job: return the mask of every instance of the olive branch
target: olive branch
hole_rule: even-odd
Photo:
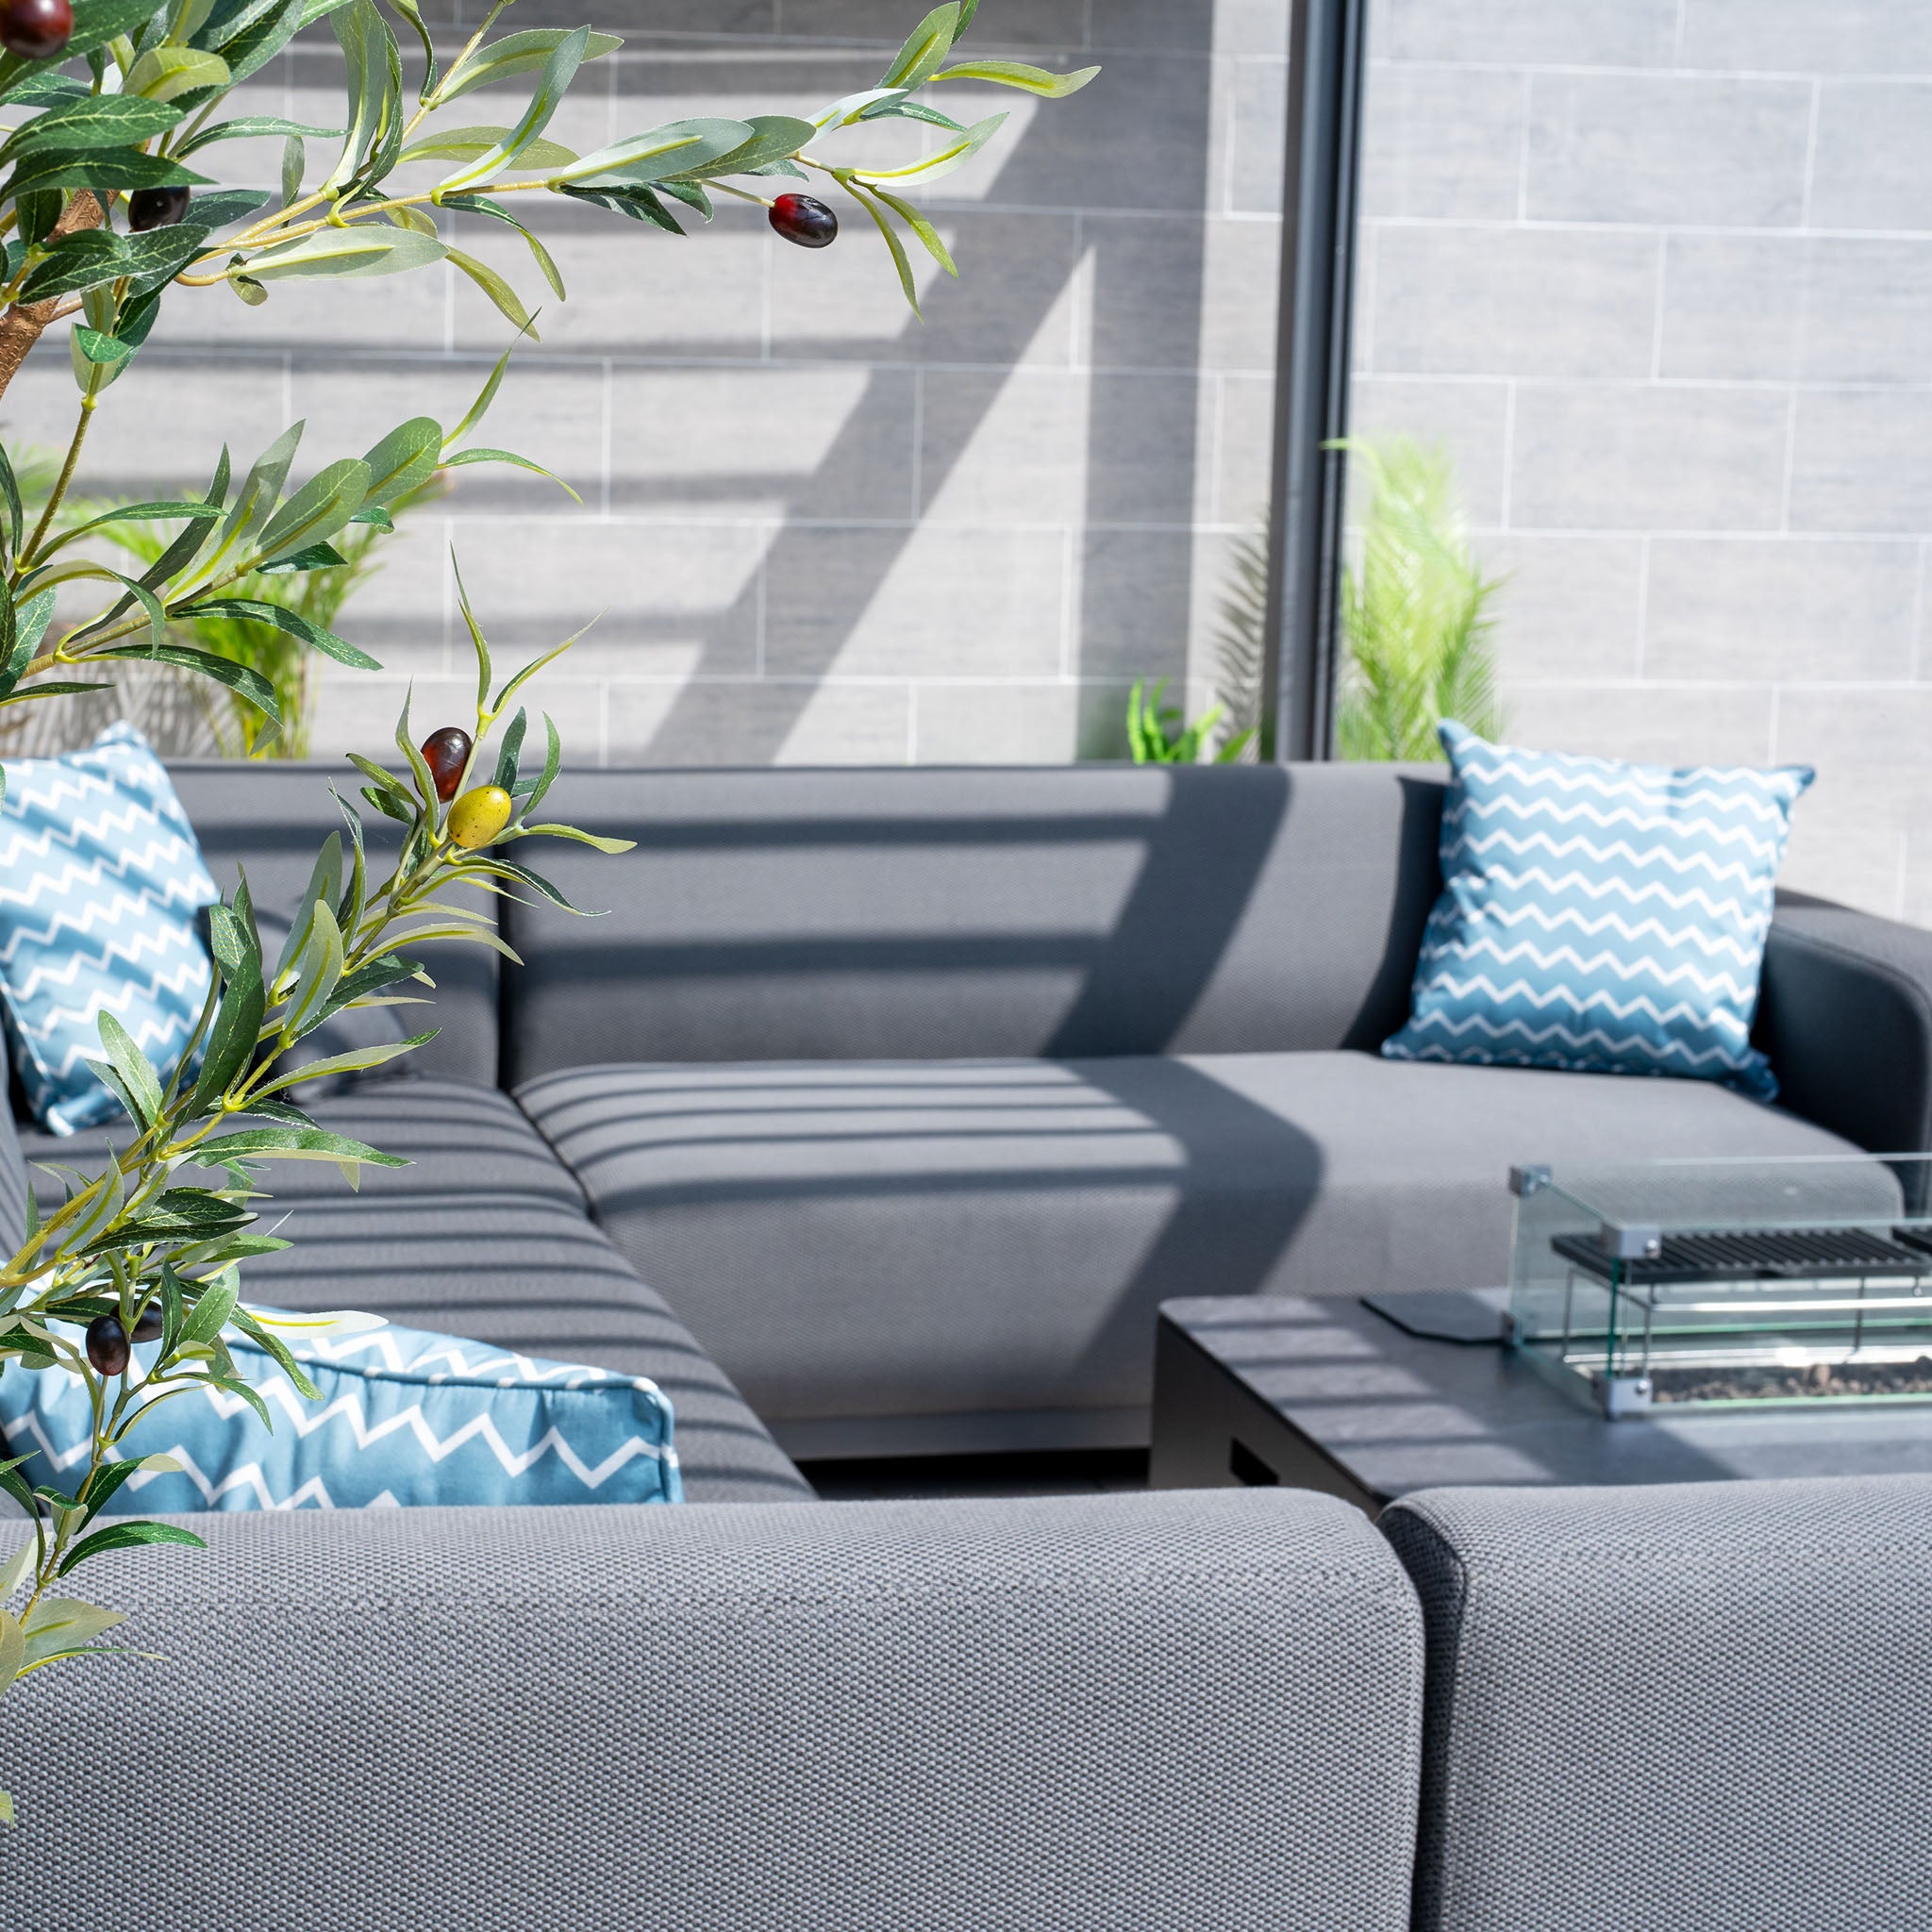
[[[709,221],[716,193],[758,203],[785,240],[817,249],[838,237],[838,216],[817,196],[756,184],[824,179],[875,225],[915,313],[919,295],[902,229],[956,275],[945,242],[910,198],[985,149],[1008,117],[961,124],[920,96],[928,87],[976,82],[1059,99],[1091,79],[1005,60],[953,60],[979,0],[947,0],[920,21],[876,85],[806,119],[779,113],[673,121],[580,157],[545,133],[580,70],[623,44],[588,27],[488,35],[511,0],[500,0],[445,69],[415,0],[389,0],[422,46],[421,81],[408,103],[401,47],[374,0],[0,0],[0,111],[31,110],[0,138],[0,394],[52,325],[67,319],[79,413],[49,497],[29,528],[15,471],[0,450],[0,708],[106,688],[84,674],[119,659],[157,660],[218,682],[263,717],[259,745],[281,724],[274,686],[251,667],[179,641],[179,626],[215,618],[262,624],[352,668],[380,668],[368,652],[259,590],[262,579],[342,565],[334,541],[353,525],[392,528],[391,511],[441,473],[485,461],[551,474],[527,457],[471,441],[506,375],[508,350],[455,428],[418,416],[288,491],[304,425],[285,430],[236,482],[225,447],[201,497],[120,505],[78,522],[63,512],[101,400],[138,358],[171,289],[225,286],[252,306],[307,280],[395,275],[447,262],[483,289],[522,339],[537,322],[502,272],[443,239],[437,210],[478,216],[517,235],[557,299],[566,289],[545,246],[505,201],[539,190],[678,236],[676,208]],[[364,1165],[404,1166],[398,1158],[325,1129],[290,1097],[303,1080],[376,1068],[424,1044],[433,1031],[288,1068],[289,1051],[341,1011],[414,1002],[433,985],[411,947],[455,941],[514,956],[471,892],[580,908],[511,850],[530,837],[576,841],[614,854],[629,845],[535,816],[561,770],[562,742],[547,713],[541,766],[524,757],[529,721],[518,693],[575,640],[569,638],[494,688],[491,651],[458,576],[460,605],[478,667],[474,723],[414,739],[407,699],[396,731],[399,767],[350,753],[363,805],[405,828],[394,865],[377,880],[358,807],[336,795],[344,826],[323,844],[291,930],[270,963],[246,879],[208,910],[212,978],[187,1054],[164,1074],[108,1013],[92,1070],[126,1108],[133,1138],[96,1175],[53,1169],[63,1194],[0,1271],[0,1369],[65,1370],[85,1383],[92,1418],[86,1470],[71,1491],[28,1484],[22,1456],[0,1464],[0,1489],[26,1513],[32,1532],[0,1560],[0,1689],[50,1665],[128,1654],[96,1642],[125,1617],[58,1591],[79,1566],[114,1549],[200,1541],[174,1524],[100,1517],[123,1488],[175,1465],[133,1452],[127,1438],[156,1405],[196,1391],[223,1392],[271,1421],[225,1338],[264,1353],[305,1398],[315,1393],[287,1338],[355,1317],[274,1315],[241,1302],[243,1265],[290,1244],[258,1225],[259,1172],[277,1159],[327,1160],[354,1186]],[[232,90],[325,16],[344,58],[344,125],[331,130],[262,114],[217,119]],[[888,119],[939,129],[932,152],[897,169],[832,160],[813,147]],[[204,148],[227,140],[281,143],[275,189],[217,189],[186,164]],[[529,99],[513,125],[449,125],[438,117],[477,89],[534,75]],[[159,552],[137,575],[113,568],[92,546],[128,547],[128,525],[152,525]],[[56,624],[57,599],[92,584],[106,601],[81,622]],[[338,143],[322,179],[308,186],[308,147]]]

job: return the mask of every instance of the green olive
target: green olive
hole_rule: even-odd
[[[493,785],[475,789],[460,796],[449,809],[447,831],[457,843],[467,849],[474,849],[487,844],[505,829],[511,814],[512,803],[509,794],[502,788]]]

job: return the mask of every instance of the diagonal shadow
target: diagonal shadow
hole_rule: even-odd
[[[708,675],[741,671],[741,640],[772,583],[809,584],[816,641],[778,681],[758,679],[759,706],[742,708],[733,725],[739,763],[773,762],[847,640],[908,548],[919,525],[879,530],[850,568],[833,577],[813,568],[824,532],[793,522],[808,505],[837,498],[836,483],[859,472],[905,419],[905,372],[918,365],[923,325],[909,316],[815,469],[787,488],[787,521],[738,597],[704,622],[691,672],[649,740],[642,763],[684,763],[683,748],[707,741],[701,708]],[[1191,598],[1191,531],[1179,530],[1153,540],[1138,532],[1098,532],[1076,530],[1080,660],[1066,669],[1124,673],[1184,669]],[[1134,316],[1145,273],[1117,222],[1089,230],[1065,279],[1009,283],[1001,326],[1017,342],[1030,341],[1087,257],[1094,261],[1092,337],[1140,341]],[[1145,520],[1148,431],[1137,419],[1130,377],[1093,386],[1088,415],[1085,470],[1088,525]],[[1174,59],[1162,113],[1187,127],[1185,177],[1163,184],[1169,206],[1197,209],[1206,207],[1210,97],[1208,61]],[[1063,203],[1066,193],[1051,116],[1040,115],[1014,141],[983,199],[989,205],[1047,209]],[[1172,225],[1191,242],[1162,256],[1162,305],[1188,318],[1180,337],[1168,336],[1161,358],[1190,370],[1198,364],[1206,224],[1196,221]],[[919,449],[922,502],[928,502],[957,468],[1000,391],[989,382],[977,407],[924,425]],[[1175,521],[1191,522],[1199,410],[1191,407],[1174,422],[1159,450],[1163,475],[1186,481],[1150,493],[1185,499]],[[1175,25],[1176,53],[1207,54],[1212,43],[1212,8],[1202,7]],[[1158,663],[1143,665],[1109,633],[1165,640]]]

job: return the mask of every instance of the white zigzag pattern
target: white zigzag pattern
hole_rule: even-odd
[[[206,872],[193,849],[177,834],[150,827],[144,843],[136,843],[131,837],[117,845],[101,839],[87,841],[52,838],[42,841],[16,837],[0,858],[7,883],[5,896],[8,904],[29,905],[51,890],[65,891],[76,883],[86,887],[105,870],[108,876],[119,876],[131,867],[151,869],[166,874],[165,881],[180,872],[199,875]],[[31,875],[24,881],[14,875],[23,868],[31,868]]]
[[[438,1436],[416,1404],[373,1427],[358,1396],[349,1391],[319,1410],[311,1410],[283,1377],[274,1376],[258,1386],[258,1393],[279,1408],[297,1435],[305,1438],[337,1421],[348,1424],[359,1452],[406,1429],[432,1462],[440,1463],[473,1441],[481,1441],[509,1477],[522,1476],[547,1454],[552,1454],[592,1491],[630,1462],[647,1457],[675,1466],[675,1456],[634,1435],[596,1465],[586,1464],[554,1424],[526,1453],[511,1450],[487,1412],[481,1412],[446,1437]],[[335,1507],[320,1475],[312,1477],[283,1501],[274,1497],[257,1462],[245,1465],[216,1483],[202,1471],[186,1446],[177,1441],[167,1448],[210,1505],[236,1490],[252,1490],[263,1509],[294,1508],[310,1500],[323,1508]],[[64,1451],[50,1438],[37,1411],[29,1409],[13,1428],[12,1435],[30,1434],[58,1474],[87,1459],[92,1445],[87,1436]],[[253,1411],[243,1399],[210,1389],[199,1391],[224,1422]],[[131,1477],[128,1487],[136,1491],[166,1472],[142,1471]]]
[[[1525,960],[1544,969],[1569,965],[1581,974],[1607,973],[1625,981],[1642,978],[1666,986],[1687,981],[1707,994],[1723,993],[1740,1003],[1749,1003],[1756,995],[1755,978],[1751,985],[1727,973],[1703,973],[1688,961],[1672,967],[1650,956],[1628,959],[1605,950],[1587,958],[1568,944],[1547,951],[1527,941],[1507,947],[1487,937],[1466,941],[1443,942],[1439,953],[1470,961],[1485,957],[1501,968]]]
[[[21,885],[0,889],[0,905],[21,921],[44,906],[51,918],[70,920],[93,905],[107,887],[143,894],[156,902],[199,904],[207,897],[207,874],[183,852],[174,855],[152,845],[147,852],[129,852],[70,861],[57,874],[42,871]],[[48,938],[57,927],[26,928],[28,940]]]
[[[0,820],[0,908],[7,931],[0,949],[27,1090],[51,1127],[62,1133],[115,1108],[83,1064],[99,1051],[95,1025],[102,1011],[114,1012],[150,1058],[168,1067],[179,1057],[211,973],[188,914],[217,894],[158,760],[132,727],[122,724],[83,754],[62,759],[16,761],[8,770],[8,792]]]
[[[1662,1028],[1678,1020],[1693,1021],[1700,1028],[1717,1028],[1745,1036],[1748,1030],[1741,1019],[1728,1011],[1701,1009],[1684,1001],[1664,1008],[1645,994],[1622,1002],[1606,991],[1564,988],[1539,989],[1521,978],[1501,986],[1488,975],[1478,974],[1463,980],[1444,974],[1430,989],[1457,998],[1483,991],[1497,1008],[1517,997],[1539,1008],[1562,1005],[1581,1011],[1599,1007],[1610,1017],[1624,1021],[1641,1014]],[[1491,1030],[1480,1014],[1472,1014],[1459,1023],[1439,1014],[1429,1016],[1453,1031],[1475,1027]]]
[[[1555,860],[1580,855],[1598,862],[1622,858],[1635,869],[1659,864],[1681,875],[1698,870],[1708,873],[1714,881],[1734,880],[1746,890],[1758,888],[1762,874],[1740,863],[1722,865],[1706,854],[1676,855],[1657,848],[1644,853],[1622,839],[1602,847],[1582,837],[1561,842],[1541,832],[1521,839],[1502,829],[1485,838],[1473,838],[1465,834],[1456,843],[1477,856],[1501,847],[1520,857],[1541,849]]]
[[[91,870],[106,865],[119,872],[131,861],[145,867],[202,870],[194,852],[177,830],[158,824],[152,812],[142,809],[130,812],[123,825],[94,829],[56,825],[34,831],[1,821],[12,835],[0,840],[0,864],[8,876],[31,864],[30,893],[23,894],[15,883],[5,894],[9,903],[29,903],[50,884],[61,889],[83,864]],[[57,846],[75,855],[61,873],[53,871]],[[111,828],[124,836],[111,841],[105,834]],[[144,832],[146,843],[136,845],[135,839]]]
[[[13,809],[8,837],[44,840],[49,837],[71,844],[75,836],[90,836],[93,827],[105,825],[121,832],[144,823],[158,826],[171,824],[177,836],[182,830],[164,800],[144,794],[153,787],[152,771],[125,771],[113,778],[89,773],[79,784],[60,784],[47,788],[10,783],[8,791]]]
[[[1553,764],[1475,756],[1465,758],[1459,770],[1464,777],[1493,781],[1502,777],[1531,785],[1546,785],[1569,793],[1591,792],[1613,801],[1635,796],[1650,796],[1687,806],[1701,805],[1743,811],[1765,822],[1781,822],[1797,792],[1792,779],[1741,770],[1697,767],[1650,777],[1634,768],[1617,768],[1617,775],[1585,770],[1566,771]],[[1685,784],[1697,786],[1696,790],[1678,791]],[[1721,788],[1707,781],[1723,779]]]
[[[180,1474],[186,1475],[202,1495],[207,1506],[214,1508],[225,1496],[240,1491],[253,1492],[257,1507],[265,1511],[292,1511],[308,1505],[326,1510],[337,1507],[320,1474],[308,1479],[285,1499],[275,1499],[258,1462],[243,1465],[217,1482],[208,1478],[184,1445],[176,1442],[166,1452],[181,1464]],[[155,1473],[142,1473],[130,1479],[130,1488],[142,1487]]]
[[[1784,835],[1782,825],[1774,837],[1760,837],[1748,826],[1724,826],[1708,819],[1685,820],[1648,810],[1616,810],[1605,812],[1584,804],[1563,808],[1551,801],[1503,797],[1486,801],[1466,800],[1445,813],[1445,822],[1457,828],[1506,814],[1524,823],[1543,821],[1564,825],[1585,822],[1607,830],[1617,824],[1684,841],[1702,838],[1719,846],[1740,846],[1760,859],[1775,860],[1783,848]]]
[[[347,1424],[360,1451],[398,1432],[408,1431],[430,1460],[440,1462],[471,1441],[481,1440],[509,1476],[521,1476],[546,1454],[552,1453],[590,1489],[595,1490],[615,1472],[641,1456],[659,1457],[659,1448],[633,1435],[596,1466],[586,1465],[553,1424],[527,1452],[514,1452],[504,1440],[486,1409],[445,1437],[439,1437],[424,1416],[420,1405],[414,1403],[382,1424],[371,1424],[358,1396],[351,1390],[319,1409],[310,1409],[283,1376],[273,1376],[257,1386],[258,1394],[283,1410],[298,1435],[305,1438],[339,1419]],[[202,1392],[224,1420],[231,1420],[249,1407],[244,1400],[209,1388]]]
[[[130,967],[138,965],[144,955],[153,955],[158,963],[166,954],[191,949],[201,956],[195,935],[182,927],[174,927],[158,931],[133,930],[119,938],[97,954],[71,953],[63,962],[57,958],[29,967],[17,985],[8,987],[16,1000],[24,1001],[40,992],[42,987],[72,987],[82,974],[100,971],[116,963]],[[137,914],[146,909],[144,903],[124,900],[120,902],[129,912]],[[0,954],[0,965],[10,963]]]
[[[122,777],[56,760],[28,760],[9,769],[8,793],[20,807],[51,811],[69,803],[83,801],[96,794],[111,796],[119,790]]]
[[[496,1380],[499,1386],[626,1387],[655,1394],[660,1392],[649,1378],[618,1376],[601,1369],[559,1362],[541,1362],[518,1354],[489,1350],[479,1356],[465,1355],[465,1343],[452,1338],[445,1345],[408,1357],[397,1343],[393,1329],[382,1328],[333,1339],[322,1335],[290,1343],[299,1358],[341,1365],[359,1355],[375,1355],[391,1373],[422,1374],[432,1362],[444,1365],[425,1379],[439,1385],[452,1376]]]
[[[1755,974],[1761,956],[1761,945],[1747,944],[1728,935],[1710,932],[1699,926],[1668,927],[1653,917],[1632,924],[1614,912],[1593,919],[1570,907],[1552,910],[1534,902],[1508,908],[1491,903],[1482,908],[1479,918],[1508,927],[1531,922],[1550,933],[1568,926],[1588,939],[1608,931],[1634,944],[1649,937],[1662,948],[1694,948],[1707,954],[1726,953]]]
[[[1740,909],[1736,900],[1718,899],[1699,887],[1673,892],[1661,880],[1638,883],[1618,879],[1596,882],[1580,874],[1557,874],[1534,864],[1519,872],[1498,867],[1488,872],[1491,887],[1540,888],[1548,892],[1575,891],[1596,901],[1613,899],[1637,903],[1654,899],[1675,911],[1694,907],[1715,918],[1737,919]],[[1750,928],[1760,928],[1764,921],[1761,915],[1745,922]]]
[[[24,1041],[40,1049],[37,1057],[53,1072],[63,1077],[99,1053],[97,1024],[101,1011],[112,1011],[151,1059],[155,1051],[186,1037],[189,1028],[185,1018],[143,1010],[158,992],[204,994],[210,971],[206,961],[190,960],[174,974],[156,977],[145,985],[103,989],[92,993],[79,1006],[55,1008],[40,1027],[18,1026]],[[62,1036],[69,1026],[82,1030],[87,1037],[73,1041],[58,1056],[45,1051],[50,1041]]]
[[[23,1430],[32,1436],[54,1471],[58,1474],[87,1460],[91,1453],[92,1439],[85,1436],[70,1449],[62,1451],[47,1434],[36,1410],[30,1409],[9,1426],[9,1441],[20,1441]]]

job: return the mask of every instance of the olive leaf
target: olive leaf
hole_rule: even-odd
[[[434,197],[440,201],[444,193],[476,185],[515,165],[525,148],[535,142],[555,113],[586,55],[590,33],[589,27],[580,27],[559,40],[547,55],[539,83],[525,110],[515,127],[507,131],[469,163],[440,182]]]
[[[192,1532],[175,1525],[150,1521],[134,1521],[115,1524],[92,1532],[70,1548],[55,1574],[62,1578],[92,1557],[113,1550],[164,1543],[179,1544],[196,1548],[207,1548],[205,1541]]]
[[[713,160],[757,143],[757,131],[748,122],[719,118],[676,121],[615,142],[586,156],[546,177],[551,185],[570,183],[633,187],[656,182],[675,175],[687,175]]]
[[[564,29],[534,29],[508,36],[458,62],[433,92],[437,106],[445,106],[470,91],[543,67],[556,48],[572,35]],[[579,60],[592,61],[615,51],[624,43],[619,36],[586,31]]]
[[[404,228],[326,227],[295,241],[262,249],[231,265],[227,273],[229,280],[241,274],[260,282],[292,278],[341,278],[375,276],[410,272],[444,258],[444,245],[435,238]]]

